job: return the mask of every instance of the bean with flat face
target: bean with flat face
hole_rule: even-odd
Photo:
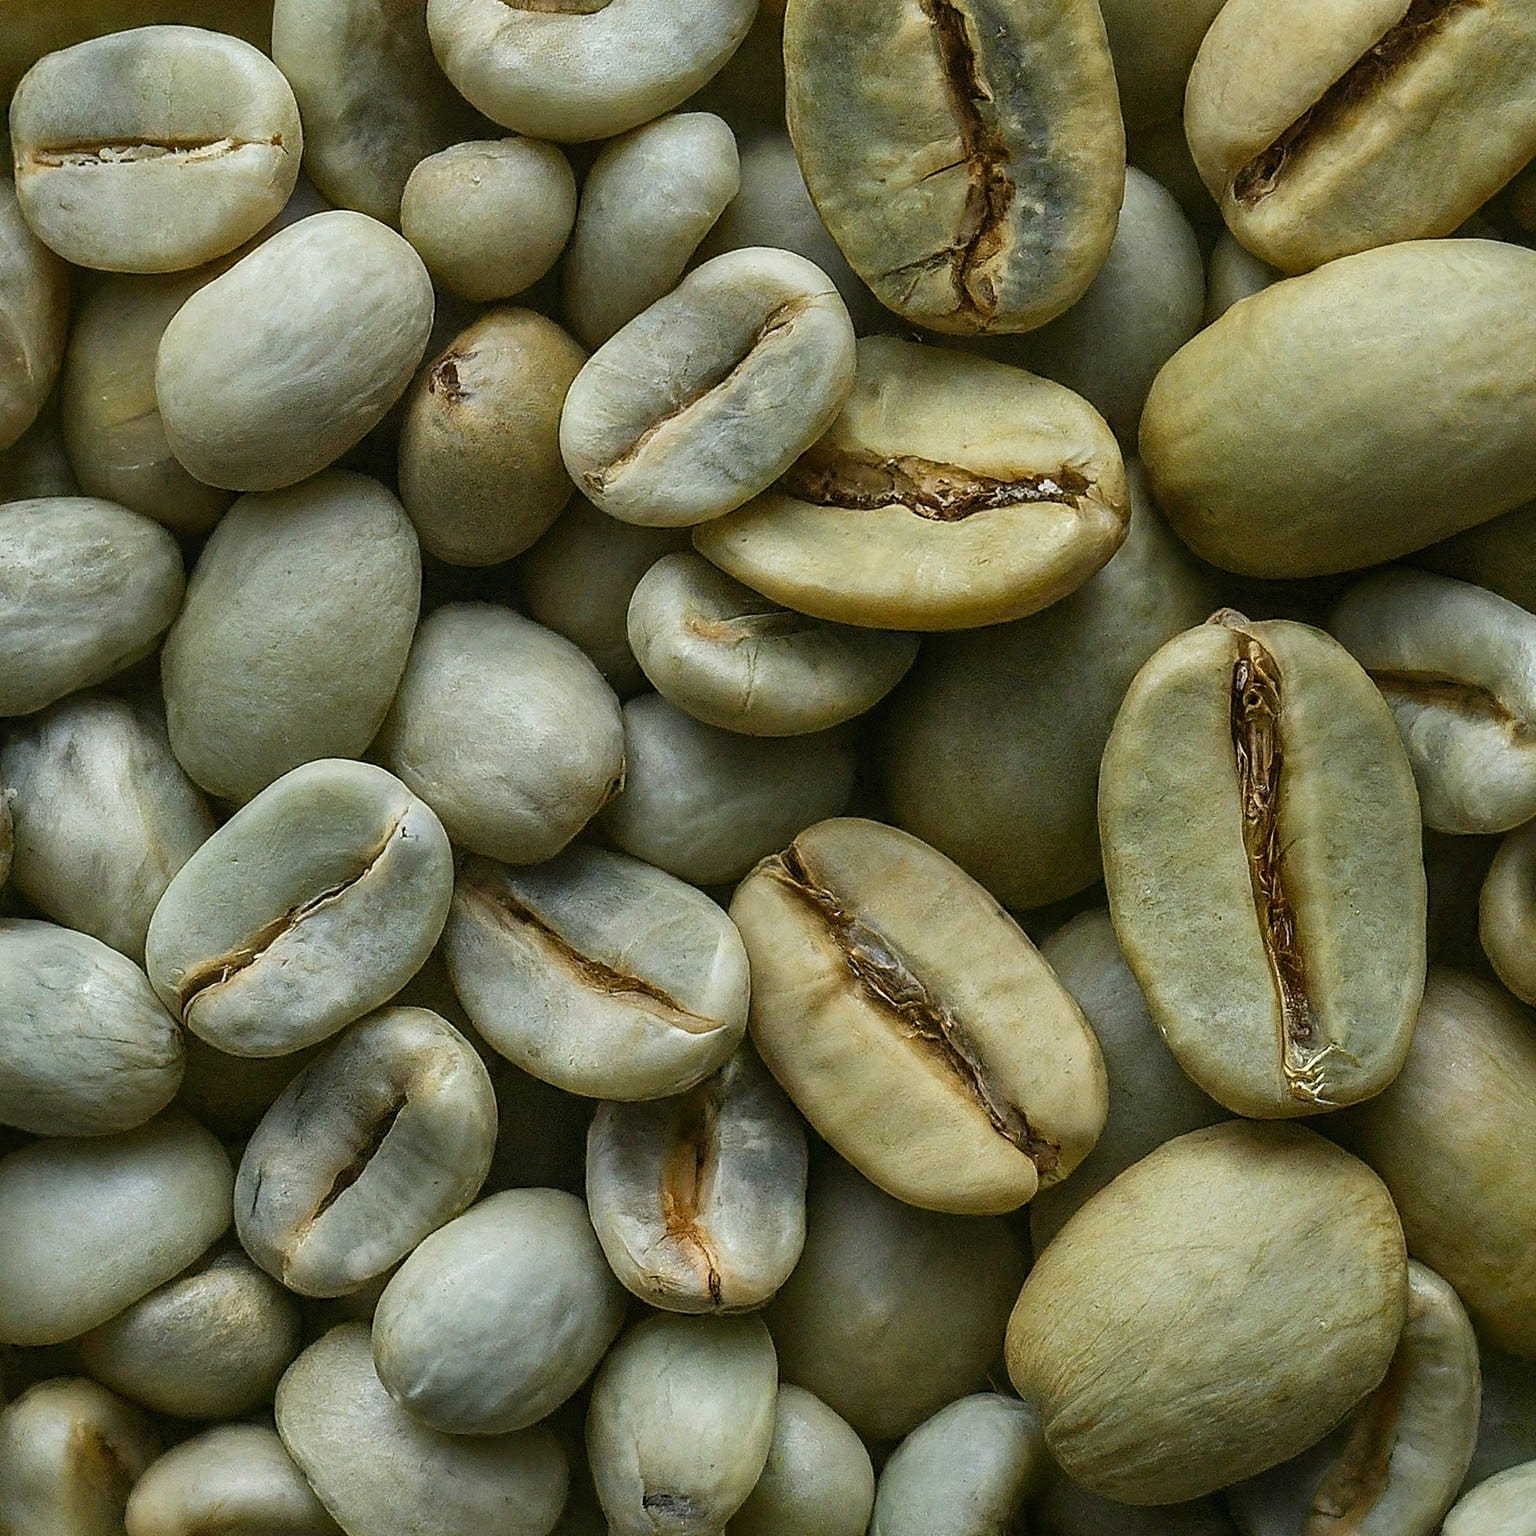
[[[330,202],[393,224],[400,219],[402,190],[417,162],[473,134],[482,122],[444,78],[434,59],[421,0],[277,0],[271,14],[271,55],[291,85],[305,124],[304,168]]]
[[[277,1056],[327,1037],[392,996],[425,961],[443,928],[452,894],[452,850],[437,816],[396,778],[374,765],[334,759],[305,763],[269,786],[204,844],[173,879],[150,922],[146,965],[159,995],[195,1033],[219,1048],[238,1055]]]
[[[67,270],[57,256],[37,238],[24,220],[13,180],[0,176],[0,450],[11,448],[34,423],[53,386],[64,353],[69,303]]]
[[[1477,1435],[1479,1396],[1478,1346],[1469,1319],[1451,1287],[1432,1271],[1410,1260],[1408,1306],[1404,1329],[1384,1382],[1333,1433],[1298,1457],[1226,1491],[1245,1536],[1429,1536],[1436,1532],[1466,1472]]]
[[[1301,1126],[1233,1121],[1168,1141],[1089,1200],[1039,1257],[1018,1298],[1008,1331],[1007,1366],[1016,1391],[1039,1408],[1049,1450],[1068,1475],[1091,1490],[1135,1505],[1194,1498],[1278,1463],[1316,1441],[1385,1376],[1404,1321],[1408,1267],[1402,1230],[1385,1186],[1366,1166]]]
[[[626,1333],[604,1362],[595,1380],[586,1425],[587,1454],[596,1489],[614,1536],[707,1536],[720,1530],[750,1494],[763,1469],[772,1442],[778,1373],[774,1346],[762,1321],[757,1317],[720,1318],[653,1316]]]
[[[1536,820],[1510,833],[1498,847],[1482,888],[1479,905],[1479,932],[1483,949],[1506,988],[1527,1003],[1536,1003]]]
[[[273,1104],[246,1144],[234,1190],[235,1223],[243,1245],[261,1267],[301,1296],[338,1296],[357,1289],[401,1260],[429,1234],[466,1208],[486,1178],[496,1138],[496,1102],[486,1070],[466,1039],[432,1011],[391,1006],[358,1022],[295,1078]]]
[[[157,1289],[83,1336],[74,1344],[82,1366],[104,1384],[154,1411],[188,1419],[218,1419],[242,1416],[270,1402],[280,1376],[299,1351],[301,1318],[297,1301],[237,1249],[223,1250]]]
[[[735,927],[715,903],[677,878],[621,854],[578,843],[548,863],[519,869],[471,858],[460,871],[445,940],[446,960],[453,985],[476,1027],[492,1046],[527,1071],[569,1092],[622,1101],[681,1093],[716,1069],[732,1053],[745,1031],[749,982],[746,953]]]
[[[1284,271],[1297,272],[1365,248],[1452,232],[1536,153],[1532,79],[1536,66],[1536,24],[1520,4],[1442,0],[1306,0],[1280,16],[1262,0],[1230,0],[1209,28],[1189,75],[1185,121],[1193,157],[1226,222],[1248,248]]]
[[[875,1495],[875,1479],[868,1451],[848,1423],[805,1389],[780,1382],[776,1400],[773,1439],[764,1469],[747,1500],[730,1519],[729,1536],[865,1536]]]
[[[134,1485],[122,1522],[126,1536],[277,1536],[339,1536],[339,1531],[272,1429],[260,1424],[221,1424],[180,1443],[153,1462]]]
[[[180,1085],[183,1067],[181,1034],[135,963],[87,934],[39,921],[0,918],[0,1121],[43,1135],[90,1136],[126,1130],[144,1123],[168,1104]]]
[[[296,483],[325,468],[372,429],[401,395],[425,352],[433,316],[431,277],[411,246],[388,227],[361,214],[343,210],[314,214],[281,231],[191,297],[170,322],[159,345],[155,394],[174,456],[200,481],[234,490],[271,490]]]
[[[150,653],[179,609],[185,588],[180,550],[167,530],[113,503],[90,498],[61,496],[17,501],[0,506],[0,716],[29,714],[80,688],[100,682]]]
[[[1306,1114],[1366,1099],[1392,1081],[1408,1050],[1425,964],[1425,898],[1417,794],[1390,712],[1361,668],[1323,632],[1289,621],[1254,622],[1224,609],[1205,624],[1170,641],[1143,666],[1121,706],[1100,768],[1099,815],[1109,905],[1122,951],[1164,1036],[1185,1071],[1214,1098],[1237,1113],[1268,1118]]]
[[[277,1392],[276,1421],[284,1446],[335,1521],[351,1536],[525,1536],[550,1536],[556,1525],[568,1486],[567,1460],[554,1434],[541,1427],[503,1436],[471,1437],[445,1435],[416,1422],[390,1397],[374,1372],[367,1323],[348,1323],[331,1330],[305,1351],[286,1373]]]
[[[683,101],[716,73],[745,37],[756,9],[754,0],[713,0],[682,13],[664,0],[541,0],[513,4],[497,0],[427,0],[427,21],[436,56],[456,88],[487,117],[519,132],[562,141],[580,141],[610,137],[652,119]]]
[[[625,1297],[605,1262],[581,1199],[558,1189],[521,1189],[490,1196],[426,1238],[401,1265],[382,1293],[373,1320],[372,1344],[375,1366],[386,1389],[417,1421],[448,1433],[485,1435],[525,1428],[554,1411],[591,1376],[624,1321]]]
[[[185,1269],[225,1231],[230,1219],[233,1173],[226,1153],[210,1133],[174,1109],[143,1126],[109,1137],[49,1139],[32,1143],[0,1160],[0,1228],[10,1235],[0,1251],[0,1340],[29,1345],[53,1343],[74,1337],[103,1322]]]
[[[1501,833],[1536,817],[1536,615],[1477,586],[1420,571],[1392,570],[1364,578],[1347,593],[1333,614],[1331,629],[1371,676],[1391,707],[1416,778],[1424,821],[1431,828],[1454,833]]]
[[[627,614],[630,647],[653,684],[676,706],[705,723],[751,735],[784,736],[828,729],[871,709],[901,679],[917,655],[916,635],[827,623],[784,608],[729,577],[698,554],[673,553],[657,562],[638,583]]]
[[[17,194],[28,221],[46,243],[74,264],[113,271],[161,272],[193,267],[231,250],[256,232],[283,207],[297,179],[303,145],[299,109],[284,75],[258,49],[232,36],[191,27],[152,26],[111,33],[46,56],[28,72],[11,102],[10,126],[17,171]]]
[[[632,1105],[605,1103],[594,1117],[587,1141],[586,1182],[593,1224],[612,1270],[631,1292],[650,1305],[674,1312],[738,1312],[763,1306],[784,1283],[801,1255],[805,1233],[806,1138],[794,1109],[752,1053],[743,1048],[715,1074],[683,1096]]]
[[[944,630],[992,624],[1035,612],[1072,592],[1107,562],[1124,539],[1131,508],[1121,454],[1108,427],[1090,405],[1058,384],[986,359],[879,335],[858,342],[858,378],[848,402],[828,431],[756,498],[724,518],[695,529],[695,547],[729,574],[786,606],[832,621],[890,629]]]
[[[597,347],[676,285],[696,246],[739,189],[739,162],[735,138],[726,122],[710,113],[692,112],[661,117],[603,146],[585,179],[575,229],[563,267],[565,305],[574,330],[588,346]]]
[[[752,248],[724,253],[700,266],[598,349],[572,385],[561,417],[560,441],[566,467],[580,490],[603,511],[626,522],[684,527],[720,517],[769,487],[831,424],[854,384],[854,333],[846,307],[830,280],[813,264],[787,251]]]
[[[1268,578],[1325,574],[1390,560],[1527,502],[1536,494],[1536,386],[1525,362],[1536,342],[1536,253],[1494,240],[1412,241],[1341,259],[1294,281],[1276,284],[1231,309],[1174,354],[1155,379],[1141,420],[1140,447],[1158,505],[1198,555],[1229,570]]]
[[[148,1417],[91,1380],[61,1377],[37,1383],[0,1414],[0,1528],[25,1536],[122,1536],[124,1507],[137,1480],[160,1453],[160,1441]]]
[[[960,1398],[918,1427],[898,1445],[880,1474],[869,1536],[971,1536],[978,1531],[1007,1530],[1047,1459],[1038,1419],[1031,1406],[1001,1394],[987,1393]]]
[[[1099,1049],[1077,1005],[1012,918],[957,866],[910,835],[875,822],[844,817],[816,824],[762,864],[738,887],[730,911],[745,940],[752,971],[750,1031],[755,1047],[804,1115],[838,1152],[886,1192],[926,1208],[969,1215],[1010,1211],[1069,1175],[1091,1149],[1105,1120],[1106,1086]],[[894,1122],[886,1107],[899,1101],[903,1112]]]
[[[535,863],[555,856],[623,785],[625,766],[623,727],[615,695],[575,644],[508,609],[483,603],[452,603],[436,610],[418,627],[406,668],[376,748],[382,760],[436,811],[454,842],[467,850],[515,863]]]
[[[1452,1284],[1475,1323],[1496,1344],[1528,1360],[1536,1360],[1536,1035],[1529,1012],[1495,985],[1448,969],[1432,968],[1407,1059],[1395,1082],[1374,1100],[1349,1111],[1336,1121],[1338,1135],[1381,1175],[1396,1202],[1413,1254]]]
[[[1463,1496],[1449,1514],[1442,1528],[1442,1536],[1532,1536],[1536,1531],[1536,1460],[1509,1469],[1482,1483]]]
[[[1096,5],[1073,0],[1030,6],[1011,0],[905,0],[893,5],[861,0],[791,0],[784,19],[788,125],[812,198],[852,266],[887,306],[915,325],[955,333],[1027,331],[1064,311],[1083,293],[1108,253],[1123,189],[1124,133],[1104,25]]]
[[[572,495],[561,459],[558,440],[562,401],[586,360],[586,352],[559,326],[531,309],[501,308],[483,314],[455,337],[413,384],[405,399],[398,461],[401,496],[426,551],[452,564],[481,565],[497,563],[524,551],[550,526]]]
[[[836,1157],[824,1157],[812,1174],[808,1192],[806,1245],[800,1262],[765,1314],[781,1358],[782,1377],[814,1393],[869,1441],[900,1437],[961,1395],[980,1390],[1000,1352],[1009,1312],[1029,1265],[1013,1226],[999,1218],[966,1218],[924,1211],[887,1196]]]

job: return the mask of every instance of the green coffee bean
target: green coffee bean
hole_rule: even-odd
[[[428,806],[391,775],[371,764],[324,758],[295,768],[257,796],[198,850],[171,881],[151,920],[146,947],[148,972],[163,1002],[208,1043],[239,1056],[280,1055],[325,1038],[390,998],[423,963],[445,925],[452,889],[452,851],[441,824]]]
[[[1526,1003],[1536,1003],[1536,820],[1510,833],[1501,843],[1488,872],[1479,903],[1479,929],[1482,945],[1496,972],[1509,990]]]
[[[1038,1405],[1049,1449],[1068,1475],[1092,1491],[1134,1504],[1167,1503],[1202,1495],[1288,1458],[1324,1433],[1384,1377],[1403,1325],[1408,1286],[1402,1229],[1384,1185],[1365,1165],[1300,1126],[1234,1121],[1177,1137],[1126,1171],[1079,1210],[1038,1259],[1018,1298],[1008,1331],[1008,1373],[1021,1396]],[[1250,1368],[1255,1357],[1270,1363],[1263,1373]]]
[[[1480,1484],[1460,1499],[1447,1517],[1442,1529],[1442,1536],[1532,1536],[1536,1531],[1536,1465],[1534,1460],[1511,1468]]]
[[[1425,901],[1417,794],[1392,717],[1370,680],[1342,647],[1318,630],[1289,621],[1254,622],[1224,609],[1205,624],[1170,641],[1141,668],[1121,707],[1104,754],[1099,787],[1099,817],[1110,910],[1122,949],[1163,1035],[1183,1069],[1211,1096],[1238,1113],[1270,1118],[1306,1114],[1366,1099],[1393,1080],[1408,1048],[1425,965]]]
[[[0,361],[0,449],[10,449],[34,423],[51,389],[64,354],[69,300],[67,268],[33,233],[23,217],[13,180],[0,177]]]
[[[622,1327],[625,1309],[623,1293],[604,1260],[583,1203],[570,1193],[549,1189],[522,1189],[493,1194],[424,1239],[394,1274],[381,1295],[373,1320],[372,1347],[379,1378],[391,1395],[421,1423],[449,1433],[485,1435],[526,1428],[556,1409],[590,1376]]]
[[[1202,38],[1224,0],[1181,0],[1148,9],[1136,0],[1102,0],[1102,9],[1127,128],[1136,129],[1177,119],[1183,108],[1185,83]]]
[[[1205,325],[1211,325],[1241,300],[1253,296],[1278,281],[1282,274],[1245,249],[1228,230],[1223,229],[1210,254],[1208,262]]]

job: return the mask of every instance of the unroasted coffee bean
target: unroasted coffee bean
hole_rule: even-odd
[[[1104,25],[1095,4],[1065,0],[1027,8],[1002,0],[903,0],[895,5],[865,0],[791,0],[784,19],[788,125],[811,195],[850,263],[887,306],[912,323],[947,332],[1023,331],[1052,319],[1082,294],[1108,253],[1123,189],[1124,134]]]
[[[777,478],[777,483],[730,515],[695,529],[697,550],[732,576],[788,607],[832,621],[891,629],[942,630],[991,624],[1032,613],[1072,592],[1104,564],[1123,541],[1131,507],[1120,452],[1106,424],[1087,402],[1059,385],[1000,363],[878,335],[858,342],[858,378],[841,414],[824,435]]]
[[[1008,1369],[1017,1391],[1039,1407],[1049,1450],[1069,1475],[1092,1491],[1137,1505],[1190,1499],[1282,1461],[1319,1438],[1384,1377],[1403,1324],[1408,1286],[1403,1234],[1387,1190],[1368,1167],[1302,1127],[1234,1121],[1175,1138],[1128,1170],[1083,1206],[1040,1257],[1020,1293],[1007,1334]]]
[[[1442,1536],[1531,1536],[1536,1529],[1536,1460],[1506,1470],[1478,1485],[1462,1497],[1448,1515],[1442,1529]]]
[[[1498,847],[1482,888],[1479,905],[1479,930],[1482,946],[1499,977],[1510,991],[1527,1003],[1536,1003],[1536,820],[1509,834]]]
[[[874,822],[846,817],[818,823],[760,866],[738,887],[730,912],[743,933],[752,967],[751,1035],[765,1062],[809,1121],[847,1160],[888,1193],[930,1209],[970,1214],[1008,1212],[1070,1174],[1091,1148],[1104,1122],[1107,1091],[1098,1047],[1077,1005],[1013,920],[958,867],[910,835]],[[901,1102],[899,1121],[881,1107]]]
[[[66,267],[36,236],[24,221],[12,180],[0,176],[0,449],[9,449],[33,425],[51,389],[64,354],[69,295]]]
[[[594,1227],[613,1271],[630,1291],[652,1306],[675,1312],[738,1312],[762,1306],[780,1288],[797,1263],[804,1243],[806,1150],[802,1126],[789,1102],[750,1051],[742,1049],[715,1074],[683,1096],[630,1105],[610,1103],[599,1108],[587,1137],[586,1183]]]
[[[1224,609],[1205,624],[1170,641],[1142,668],[1121,707],[1102,762],[1098,806],[1109,904],[1121,947],[1163,1035],[1186,1072],[1214,1098],[1238,1113],[1267,1117],[1301,1115],[1366,1099],[1392,1081],[1408,1049],[1425,966],[1425,901],[1417,794],[1390,712],[1363,671],[1338,644],[1320,631],[1289,621],[1254,622]]]

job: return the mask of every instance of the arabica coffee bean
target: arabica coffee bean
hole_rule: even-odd
[[[765,1062],[813,1126],[863,1174],[892,1195],[930,1209],[969,1214],[1008,1212],[1070,1174],[1091,1148],[1105,1120],[1106,1092],[1102,1059],[1079,1008],[1014,921],[958,867],[908,834],[867,820],[844,818],[818,823],[760,866],[739,886],[730,908],[752,961],[751,1035]],[[879,1108],[898,1100],[904,1107],[898,1124]]]
[[[854,335],[846,307],[831,282],[815,265],[789,252],[755,247],[726,253],[703,264],[600,347],[569,388],[561,420],[560,443],[566,466],[579,489],[602,510],[621,520],[655,526],[687,526],[719,517],[769,487],[830,425],[854,384]]]
[[[393,1006],[366,1017],[299,1073],[273,1104],[246,1144],[235,1186],[235,1221],[242,1243],[261,1268],[301,1295],[336,1296],[357,1289],[408,1255],[427,1235],[464,1209],[475,1196],[489,1167],[495,1139],[496,1105],[488,1075],[473,1047],[447,1022],[426,1009]]]
[[[1527,1003],[1536,1003],[1536,820],[1505,837],[1490,866],[1481,891],[1479,906],[1479,932],[1483,949],[1506,988]]]
[[[740,510],[694,531],[697,550],[737,579],[791,608],[837,622],[891,629],[943,630],[990,624],[1036,612],[1080,586],[1111,557],[1124,538],[1131,507],[1121,455],[1107,426],[1087,402],[1058,385],[1003,364],[880,335],[858,342],[858,379],[845,407],[827,433]]]
[[[69,297],[66,269],[56,255],[36,237],[23,218],[13,181],[0,177],[0,448],[10,448],[33,424],[50,391],[64,355]]]
[[[767,1303],[792,1272],[804,1245],[806,1154],[804,1132],[792,1106],[752,1053],[743,1048],[716,1073],[682,1096],[633,1104],[604,1103],[594,1117],[587,1140],[586,1184],[593,1225],[613,1272],[631,1292],[653,1307],[684,1313],[746,1311]]]
[[[1417,794],[1390,711],[1354,659],[1323,632],[1289,621],[1258,622],[1226,609],[1170,642],[1143,666],[1122,704],[1104,755],[1099,788],[1099,816],[1110,910],[1121,947],[1163,1035],[1186,1072],[1210,1095],[1236,1112],[1264,1117],[1300,1115],[1366,1099],[1392,1081],[1408,1049],[1425,966],[1425,905]]]
[[[1027,13],[1010,4],[920,0],[878,6],[867,0],[791,0],[784,19],[788,123],[811,195],[852,266],[887,306],[912,323],[947,332],[1023,331],[1052,319],[1082,294],[1108,253],[1123,189],[1124,136],[1109,49],[1098,7],[1080,0],[1051,0]]]
[[[1403,1232],[1385,1186],[1366,1166],[1303,1127],[1235,1121],[1175,1138],[1122,1174],[1081,1208],[1039,1258],[1019,1296],[1008,1330],[1008,1374],[1023,1397],[1038,1405],[1050,1452],[1067,1473],[1090,1490],[1134,1504],[1166,1503],[1201,1495],[1287,1458],[1319,1438],[1384,1377],[1403,1324],[1408,1287]],[[1271,1363],[1263,1373],[1250,1368],[1255,1356]]]
[[[653,1098],[683,1092],[727,1060],[745,1031],[749,982],[746,952],[736,928],[715,903],[683,882],[634,858],[579,843],[549,862],[525,870],[470,858],[459,873],[444,949],[454,988],[484,1039],[523,1069],[570,1092],[617,1100]]]
[[[233,490],[272,490],[295,483],[325,468],[376,425],[405,389],[426,348],[433,312],[432,282],[411,245],[388,227],[361,214],[343,210],[312,215],[278,233],[191,297],[172,319],[159,345],[155,390],[171,449],[194,477]]]
[[[147,968],[160,996],[195,1033],[220,1049],[246,1056],[280,1055],[324,1039],[393,995],[425,961],[445,923],[452,889],[452,852],[441,824],[429,807],[386,771],[373,765],[333,759],[308,762],[280,778],[214,834],[180,870],[157,906],[146,944]]]
[[[111,33],[49,55],[32,68],[11,99],[10,125],[17,172],[17,194],[29,223],[47,244],[75,265],[127,272],[162,272],[195,266],[231,250],[262,227],[282,208],[297,179],[303,142],[299,110],[288,82],[274,64],[254,47],[229,35],[183,26],[154,26]]]

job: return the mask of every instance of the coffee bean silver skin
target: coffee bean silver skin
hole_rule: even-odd
[[[713,1536],[743,1503],[760,1476],[772,1442],[778,1371],[774,1346],[760,1317],[692,1318],[654,1315],[630,1330],[607,1356],[594,1382],[586,1426],[588,1464],[613,1536]]]
[[[135,963],[89,935],[42,921],[0,918],[0,1122],[43,1135],[92,1136],[128,1130],[149,1120],[169,1103],[183,1078],[182,1034]]]
[[[380,421],[405,389],[430,339],[434,300],[430,277],[411,245],[387,226],[356,212],[340,210],[312,215],[281,231],[191,297],[166,328],[156,360],[156,394],[171,449],[195,478],[229,490],[270,490],[297,483],[327,467]]]
[[[151,704],[82,691],[15,725],[0,752],[0,783],[9,786],[16,837],[14,885],[41,913],[104,942],[142,966],[146,933],[155,907],[175,873],[214,831],[214,820],[202,795],[172,754],[163,717]]]
[[[0,1250],[0,1341],[26,1345],[49,1344],[72,1338],[100,1324],[185,1269],[228,1228],[234,1173],[224,1149],[207,1130],[174,1109],[143,1126],[111,1136],[36,1141],[0,1161],[0,1229],[10,1235]]]
[[[348,760],[322,759],[297,767],[269,786],[203,844],[170,883],[151,920],[146,946],[148,972],[162,1001],[207,1042],[234,1055],[277,1056],[316,1043],[387,1000],[421,967],[443,928],[452,894],[452,850],[442,826],[430,808],[383,768]]]
[[[237,38],[189,26],[152,26],[110,33],[45,56],[24,77],[11,103],[10,124],[21,206],[33,228],[58,253],[77,265],[124,272],[164,272],[197,266],[239,246],[281,210],[297,179],[304,140],[298,106],[284,76],[262,52]]]
[[[569,1487],[567,1459],[555,1435],[542,1427],[494,1437],[447,1436],[418,1423],[390,1397],[374,1372],[367,1323],[355,1322],[335,1327],[307,1349],[287,1371],[276,1393],[276,1424],[284,1445],[329,1513],[350,1536],[542,1536],[551,1536]]]
[[[372,1348],[379,1377],[394,1398],[418,1421],[448,1433],[485,1435],[525,1428],[544,1418],[574,1393],[595,1369],[624,1322],[625,1296],[604,1260],[582,1200],[559,1189],[517,1189],[490,1196],[426,1238],[402,1263],[382,1293],[373,1319]]]
[[[68,271],[58,257],[34,235],[22,216],[13,180],[0,176],[0,450],[11,448],[34,424],[52,388],[64,354],[69,304]]]
[[[285,490],[240,497],[208,538],[192,571],[183,609],[165,639],[161,671],[171,743],[187,772],[213,796],[242,804],[283,774],[316,758],[361,756],[376,735],[404,670],[419,611],[421,556],[416,536],[399,501],[377,481],[351,472],[331,470]]]
[[[236,1247],[229,1247],[173,1279],[80,1338],[74,1345],[83,1368],[99,1381],[149,1409],[180,1418],[214,1420],[243,1416],[270,1402],[280,1376],[299,1351],[301,1320],[298,1302]]]
[[[92,1380],[57,1376],[34,1385],[0,1413],[0,1528],[20,1536],[122,1536],[124,1509],[135,1483],[160,1453],[160,1440],[147,1415]]]
[[[122,1529],[129,1536],[257,1536],[341,1536],[273,1429],[256,1423],[221,1424],[185,1440],[154,1461],[140,1477],[128,1499]]]
[[[0,717],[31,713],[80,688],[98,683],[150,653],[180,608],[184,590],[182,561],[176,542],[163,527],[113,503],[88,497],[47,497],[0,504]]]
[[[617,853],[578,843],[546,864],[521,869],[472,858],[461,867],[445,940],[447,966],[460,1000],[485,1040],[524,1070],[569,1092],[620,1100],[655,1098],[688,1089],[727,1059],[745,1032],[749,981],[746,952],[735,926],[711,899],[664,872]]]
[[[794,1108],[752,1052],[744,1047],[711,1077],[679,1097],[634,1104],[603,1104],[594,1117],[587,1139],[586,1182],[594,1229],[615,1274],[633,1294],[657,1309],[685,1313],[746,1311],[764,1305],[790,1276],[804,1246],[806,1157],[805,1134]]]
[[[439,1016],[421,1008],[389,1007],[360,1021],[298,1075],[275,1101],[245,1146],[234,1191],[235,1223],[244,1247],[263,1269],[301,1296],[343,1296],[389,1269],[471,1202],[489,1170],[496,1134],[496,1102],[488,1075],[473,1047]]]

